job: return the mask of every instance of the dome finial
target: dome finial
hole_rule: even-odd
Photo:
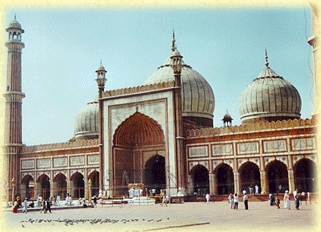
[[[16,14],[15,12],[14,19],[15,21],[16,19]]]
[[[175,37],[175,33],[173,28],[173,34],[172,47],[172,51],[175,51],[176,50],[175,41],[176,43]]]
[[[267,68],[269,64],[268,59],[267,53],[267,49],[265,49],[265,55],[266,63],[265,64]]]

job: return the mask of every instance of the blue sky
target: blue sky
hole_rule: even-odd
[[[27,95],[23,100],[23,143],[29,145],[65,142],[73,136],[75,115],[97,96],[96,71],[101,59],[107,71],[106,90],[142,85],[144,81],[156,71],[158,66],[162,65],[171,54],[172,31],[175,30],[177,45],[185,63],[189,64],[209,82],[213,89],[215,97],[214,126],[222,126],[222,119],[227,110],[232,116],[234,125],[240,125],[238,101],[242,92],[261,72],[265,67],[265,50],[267,48],[270,66],[275,72],[293,84],[298,90],[302,99],[302,118],[309,118],[314,108],[313,95],[313,67],[312,50],[306,39],[311,36],[311,12],[308,4],[295,8],[217,8],[213,7],[192,9],[154,8],[91,8],[69,8],[41,8],[11,9],[6,12],[6,27],[12,21],[15,13],[25,32],[22,37],[25,47],[22,52],[23,60],[22,64],[23,92]]]

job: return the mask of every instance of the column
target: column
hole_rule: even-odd
[[[65,181],[67,182],[67,193],[69,193],[71,197],[71,193],[72,188],[71,190],[71,184],[72,184],[70,180]],[[65,196],[62,197],[65,199]]]
[[[216,179],[216,175],[211,173],[209,175],[209,194],[212,195],[217,195],[217,188]]]
[[[193,185],[193,181],[191,175],[187,175],[187,187],[188,191],[187,194],[192,195],[193,194],[193,190],[194,186]]]
[[[239,194],[243,191],[241,189],[240,176],[239,172],[235,172],[233,173],[234,175],[234,192]]]
[[[37,200],[38,196],[38,183],[36,180],[34,183],[34,194],[33,199],[36,200]]]
[[[88,184],[88,180],[87,176],[85,176],[84,181],[84,187],[85,189],[84,194],[84,198],[87,199],[89,198],[89,191]]]
[[[266,194],[267,192],[267,179],[266,172],[263,170],[260,171],[261,187],[261,194]]]
[[[294,174],[292,169],[290,170],[288,170],[288,175],[289,189],[289,193],[293,193],[294,189],[295,191],[294,178]]]
[[[53,178],[52,180],[51,178],[50,183],[50,197],[53,197],[55,193],[54,188]]]

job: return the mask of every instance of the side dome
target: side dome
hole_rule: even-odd
[[[98,100],[94,100],[96,101],[90,102],[88,103],[85,108],[80,111],[76,116],[74,131],[74,133],[76,140],[85,139],[94,139],[98,138],[99,132],[99,111]]]
[[[183,62],[183,66],[181,74],[182,106],[182,115],[184,119],[191,120],[202,126],[213,126],[213,115],[215,104],[215,100],[213,91],[211,87],[204,77],[194,70],[188,65]],[[174,74],[173,70],[171,66],[172,62],[171,58],[169,57],[166,62],[157,69],[143,84],[146,85],[170,81],[174,81]]]
[[[267,56],[266,57],[266,67],[257,78],[255,78],[251,84],[243,91],[239,99],[239,111],[241,115],[241,119],[242,123],[266,121],[273,121],[300,118],[301,106],[301,98],[297,89],[290,83],[274,72],[268,65]]]

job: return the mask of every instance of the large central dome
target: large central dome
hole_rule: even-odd
[[[185,119],[189,119],[198,123],[204,126],[213,126],[213,115],[215,104],[214,94],[211,87],[204,77],[194,70],[188,65],[183,62],[183,66],[181,74],[182,98],[182,114]],[[154,84],[163,82],[174,81],[174,74],[173,70],[171,66],[172,62],[170,56],[165,63],[159,67],[157,71],[150,76],[144,83],[144,85]]]

